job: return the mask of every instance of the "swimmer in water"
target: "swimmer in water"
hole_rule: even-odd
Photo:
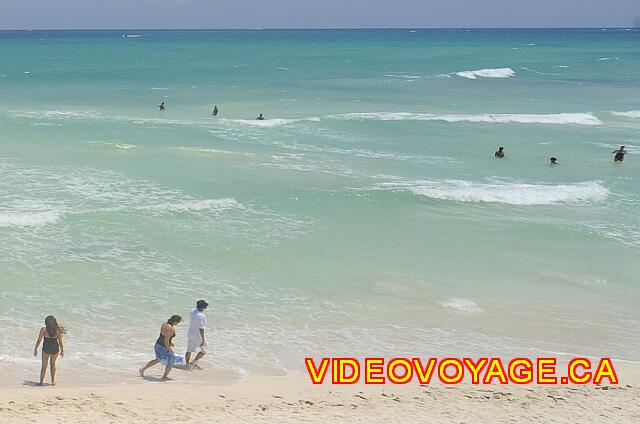
[[[505,154],[504,153],[504,147],[499,147],[498,151],[496,151],[494,155],[495,155],[496,158],[504,158]]]
[[[215,105],[213,109],[212,113],[214,117],[218,115],[219,110],[217,105]]]
[[[551,157],[550,160],[550,165],[555,165],[559,164],[557,162],[557,158],[555,157]]]
[[[627,154],[627,151],[625,150],[625,146],[622,146],[618,149],[613,151],[612,153],[615,153],[614,160],[614,162],[618,162],[619,163],[623,162],[625,154]]]
[[[158,106],[161,111],[164,111],[166,109],[165,104],[165,102],[163,102]]]
[[[262,113],[260,113],[260,115],[255,119],[258,120],[263,120],[266,118],[264,118]]]

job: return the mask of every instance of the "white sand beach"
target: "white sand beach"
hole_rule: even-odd
[[[561,386],[509,385],[473,386],[466,384],[453,386],[431,385],[337,386],[328,385],[314,386],[302,377],[257,377],[238,384],[222,385],[192,383],[182,378],[166,383],[156,382],[154,377],[125,384],[88,387],[62,384],[56,387],[35,387],[26,385],[0,389],[0,422],[13,424],[30,423],[197,423],[205,422],[236,423],[256,422],[275,423],[338,423],[342,422],[383,423],[397,422],[412,423],[568,423],[640,423],[640,387],[636,366],[622,370],[620,385]]]

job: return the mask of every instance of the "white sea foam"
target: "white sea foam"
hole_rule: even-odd
[[[628,118],[640,119],[640,110],[632,110],[634,111],[619,112],[613,111],[612,114],[616,116]]]
[[[88,144],[95,145],[100,145],[112,147],[118,149],[127,150],[138,147],[137,146],[131,144],[121,143],[117,143],[102,141],[89,141]]]
[[[545,124],[599,125],[603,123],[596,117],[589,113],[570,113],[548,114],[436,114],[401,112],[374,112],[370,113],[351,113],[339,115],[331,115],[330,118],[346,120],[371,120],[394,121],[441,121],[453,123],[461,122],[482,123],[500,123]]]
[[[569,203],[579,203],[603,201],[608,197],[609,191],[597,181],[589,181],[580,183],[555,185],[496,182],[474,182],[459,180],[445,180],[441,181],[419,181],[389,182],[376,185],[376,189],[399,190],[407,190],[417,195],[435,199],[463,202],[482,203],[499,203],[515,205],[547,205]]]
[[[480,312],[481,310],[478,305],[474,302],[468,299],[460,298],[455,297],[441,302],[441,306],[445,308],[455,309],[456,310],[466,312]]]
[[[383,76],[390,78],[395,78],[408,79],[412,80],[415,79],[419,79],[423,77],[415,75],[399,74],[386,74]]]
[[[478,77],[489,78],[506,78],[513,77],[516,73],[510,68],[496,68],[494,69],[482,69],[478,70],[464,71],[456,72],[455,74],[461,77],[469,79],[477,79]]]
[[[31,124],[31,126],[40,127],[40,126],[45,127],[60,127],[64,125],[59,123],[41,122],[36,122],[38,123]]]
[[[308,117],[310,118],[294,119],[285,119],[279,118],[259,120],[225,120],[228,122],[238,123],[251,126],[264,127],[276,127],[288,125],[304,121],[316,122],[320,121],[320,117]]]
[[[171,212],[194,212],[206,210],[223,210],[241,207],[241,204],[232,198],[224,198],[222,199],[187,200],[180,202],[159,204],[141,208],[142,209],[149,209],[166,211]]]
[[[85,119],[90,118],[95,119],[104,116],[93,110],[84,111],[64,110],[49,110],[47,111],[15,111],[9,112],[14,116],[19,118],[36,119],[72,119],[83,118]]]
[[[178,125],[208,128],[213,126],[228,125],[235,125],[239,124],[248,126],[259,127],[277,127],[289,125],[301,122],[320,122],[320,117],[295,118],[291,119],[275,118],[261,120],[251,119],[225,119],[223,118],[214,120],[202,118],[203,119],[180,119],[150,118],[120,115],[110,115],[91,110],[82,111],[74,110],[47,110],[43,111],[11,111],[10,114],[17,118],[45,120],[70,120],[74,121],[93,120],[108,121],[129,122],[134,124],[149,125]]]
[[[255,154],[251,152],[244,152],[223,150],[210,148],[196,147],[169,147],[168,150],[176,150],[185,152],[190,153],[203,154],[218,155],[222,154],[227,155],[250,156],[255,156]]]
[[[0,212],[0,227],[38,227],[53,224],[59,221],[63,214],[61,211],[57,211],[51,210],[52,211],[30,212]]]

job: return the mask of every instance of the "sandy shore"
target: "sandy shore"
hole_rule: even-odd
[[[123,385],[86,387],[78,386],[36,387],[27,385],[0,389],[0,423],[192,423],[209,422],[232,423],[263,422],[292,423],[309,422],[316,423],[349,422],[376,423],[405,422],[436,423],[518,423],[526,422],[547,423],[640,423],[640,387],[635,369],[631,378],[623,371],[620,384],[613,386],[472,386],[468,384],[453,386],[434,385],[378,386],[314,386],[301,377],[257,377],[238,384],[224,385],[203,384],[180,380],[165,383],[157,382],[155,378],[139,379]]]

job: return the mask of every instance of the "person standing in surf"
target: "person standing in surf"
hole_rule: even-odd
[[[164,100],[163,102],[160,102],[162,103],[158,106],[161,111],[164,111],[166,108]]]
[[[212,114],[214,117],[218,115],[219,111],[218,106],[216,105],[214,105],[214,107],[212,111]]]
[[[44,380],[47,370],[49,365],[51,378],[51,385],[55,387],[56,383],[57,362],[58,356],[64,358],[64,346],[63,337],[64,329],[58,325],[56,318],[52,315],[45,317],[45,326],[40,329],[34,350],[34,356],[38,357],[38,347],[42,341],[42,362],[39,383],[40,386],[44,385]]]
[[[260,113],[258,117],[257,116],[256,120],[265,120],[265,118],[264,118],[262,113]]]
[[[624,158],[624,157],[627,153],[626,149],[625,151],[625,146],[622,146],[618,149],[613,151],[612,153],[615,153],[614,159],[613,160],[614,162],[619,163],[623,162]]]
[[[156,359],[149,361],[144,367],[139,369],[139,375],[144,378],[144,374],[147,369],[154,366],[159,363],[165,364],[165,370],[161,380],[168,381],[168,376],[172,369],[176,361],[176,356],[172,349],[173,345],[172,341],[175,336],[175,326],[181,322],[182,318],[177,315],[172,315],[161,327],[160,334],[155,344],[154,348]]]
[[[207,354],[207,345],[205,337],[205,331],[207,324],[207,319],[204,311],[208,308],[208,303],[204,300],[197,300],[196,307],[190,314],[190,326],[188,332],[188,336],[187,351],[185,355],[185,361],[187,366],[195,367],[199,360]],[[190,362],[191,354],[197,352],[197,354],[193,362]]]
[[[505,154],[504,151],[504,147],[499,147],[498,151],[495,152],[494,156],[497,158],[504,158]]]

